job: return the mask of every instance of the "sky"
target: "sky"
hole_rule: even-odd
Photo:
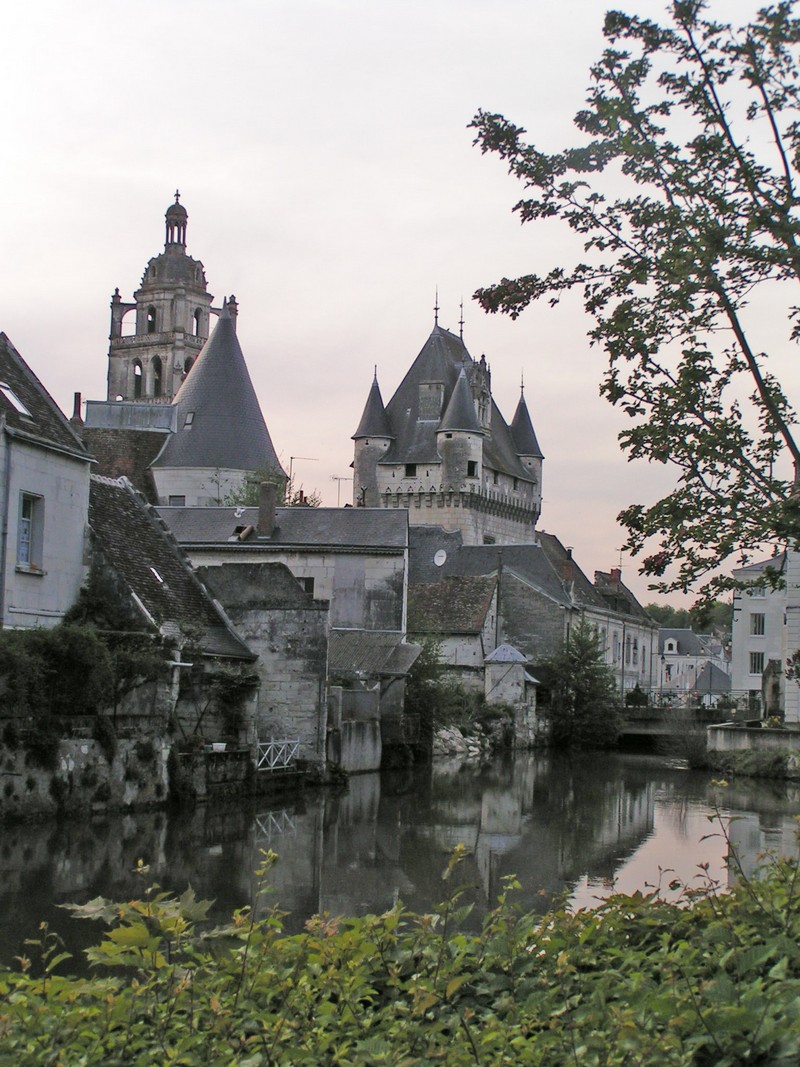
[[[239,302],[238,336],[278,455],[305,491],[318,490],[326,506],[351,500],[352,433],[356,430],[375,369],[386,402],[432,331],[437,287],[440,325],[458,332],[463,299],[464,341],[474,358],[488,358],[495,401],[510,422],[521,382],[545,459],[541,528],[558,535],[587,574],[622,564],[623,578],[644,603],[656,599],[620,547],[625,537],[615,518],[623,506],[657,500],[674,482],[666,468],[627,463],[616,442],[624,418],[597,394],[605,359],[586,340],[587,323],[576,299],[530,309],[517,321],[484,314],[470,296],[481,285],[569,261],[576,248],[561,228],[521,226],[511,210],[522,191],[499,159],[479,153],[468,125],[480,107],[523,125],[538,145],[551,151],[571,143],[573,114],[583,105],[590,64],[601,54],[604,0],[151,0],[124,7],[111,0],[42,0],[1,6],[5,94],[0,124],[0,326],[69,416],[76,390],[86,399],[105,399],[110,297],[115,287],[130,301],[149,259],[164,249],[164,214],[177,187],[188,213],[187,252],[203,263],[216,307],[232,292]],[[749,0],[714,0],[709,9],[735,22],[759,6]],[[667,8],[661,0],[629,0],[623,9],[660,18]]]

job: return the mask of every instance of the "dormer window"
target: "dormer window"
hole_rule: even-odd
[[[186,414],[184,425],[185,428],[193,426],[193,420],[194,422],[195,412],[191,411]]]
[[[677,642],[673,639],[668,639],[665,643],[665,653],[674,654],[677,652]]]

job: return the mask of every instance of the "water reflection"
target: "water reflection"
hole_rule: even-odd
[[[516,874],[524,887],[524,906],[543,912],[556,896],[569,892],[575,906],[587,906],[615,886],[628,893],[657,882],[664,868],[691,882],[701,862],[723,883],[730,877],[723,860],[728,846],[712,820],[718,803],[724,816],[737,815],[730,832],[745,871],[752,872],[765,848],[787,853],[795,848],[793,815],[800,809],[798,787],[741,780],[720,794],[708,776],[668,766],[656,758],[628,755],[563,757],[531,755],[482,767],[456,762],[352,779],[346,794],[312,794],[283,804],[211,806],[186,814],[153,813],[38,826],[3,827],[0,848],[0,958],[9,960],[44,919],[62,931],[73,952],[97,939],[96,927],[67,919],[54,905],[103,895],[123,899],[142,894],[145,885],[134,869],[140,857],[149,865],[148,879],[177,892],[191,884],[200,896],[214,898],[218,920],[254,898],[254,872],[262,849],[273,848],[281,857],[271,876],[275,899],[291,914],[286,926],[297,930],[312,913],[355,914],[385,910],[401,898],[411,909],[425,911],[446,894],[441,875],[450,850],[460,842],[471,850],[459,876],[476,908],[475,920],[494,902],[506,875]]]

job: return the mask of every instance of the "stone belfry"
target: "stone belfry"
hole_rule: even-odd
[[[148,261],[139,289],[134,294],[134,302],[124,302],[117,287],[111,301],[111,321],[108,363],[108,400],[144,401],[170,404],[209,336],[213,296],[208,292],[203,264],[185,253],[188,214],[176,190],[174,203],[170,204],[165,215],[166,230],[164,251]],[[136,314],[133,332],[128,331],[128,315]]]

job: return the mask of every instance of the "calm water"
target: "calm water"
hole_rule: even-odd
[[[628,892],[657,882],[664,867],[690,883],[698,877],[698,864],[708,862],[711,875],[727,884],[726,845],[713,818],[717,802],[724,817],[736,816],[731,829],[744,867],[752,870],[765,848],[785,852],[796,850],[794,814],[800,812],[800,787],[741,780],[722,792],[712,785],[711,776],[670,767],[654,756],[606,755],[568,758],[532,754],[482,768],[453,761],[390,776],[369,775],[352,779],[346,794],[309,793],[303,799],[254,807],[213,806],[178,815],[154,813],[0,829],[0,959],[7,963],[44,919],[61,932],[73,952],[98,939],[98,927],[71,919],[55,905],[103,895],[122,900],[142,893],[142,878],[132,872],[139,857],[150,866],[149,879],[179,892],[190,883],[200,896],[215,899],[214,913],[220,920],[251,899],[259,849],[272,848],[281,856],[271,878],[279,904],[291,914],[286,927],[296,930],[313,913],[354,914],[385,910],[399,899],[414,910],[425,910],[444,896],[441,876],[450,848],[462,841],[472,852],[461,873],[479,913],[493,902],[505,875],[516,874],[524,886],[524,903],[532,909],[544,910],[555,895],[568,892],[576,906],[589,906],[614,886]]]

